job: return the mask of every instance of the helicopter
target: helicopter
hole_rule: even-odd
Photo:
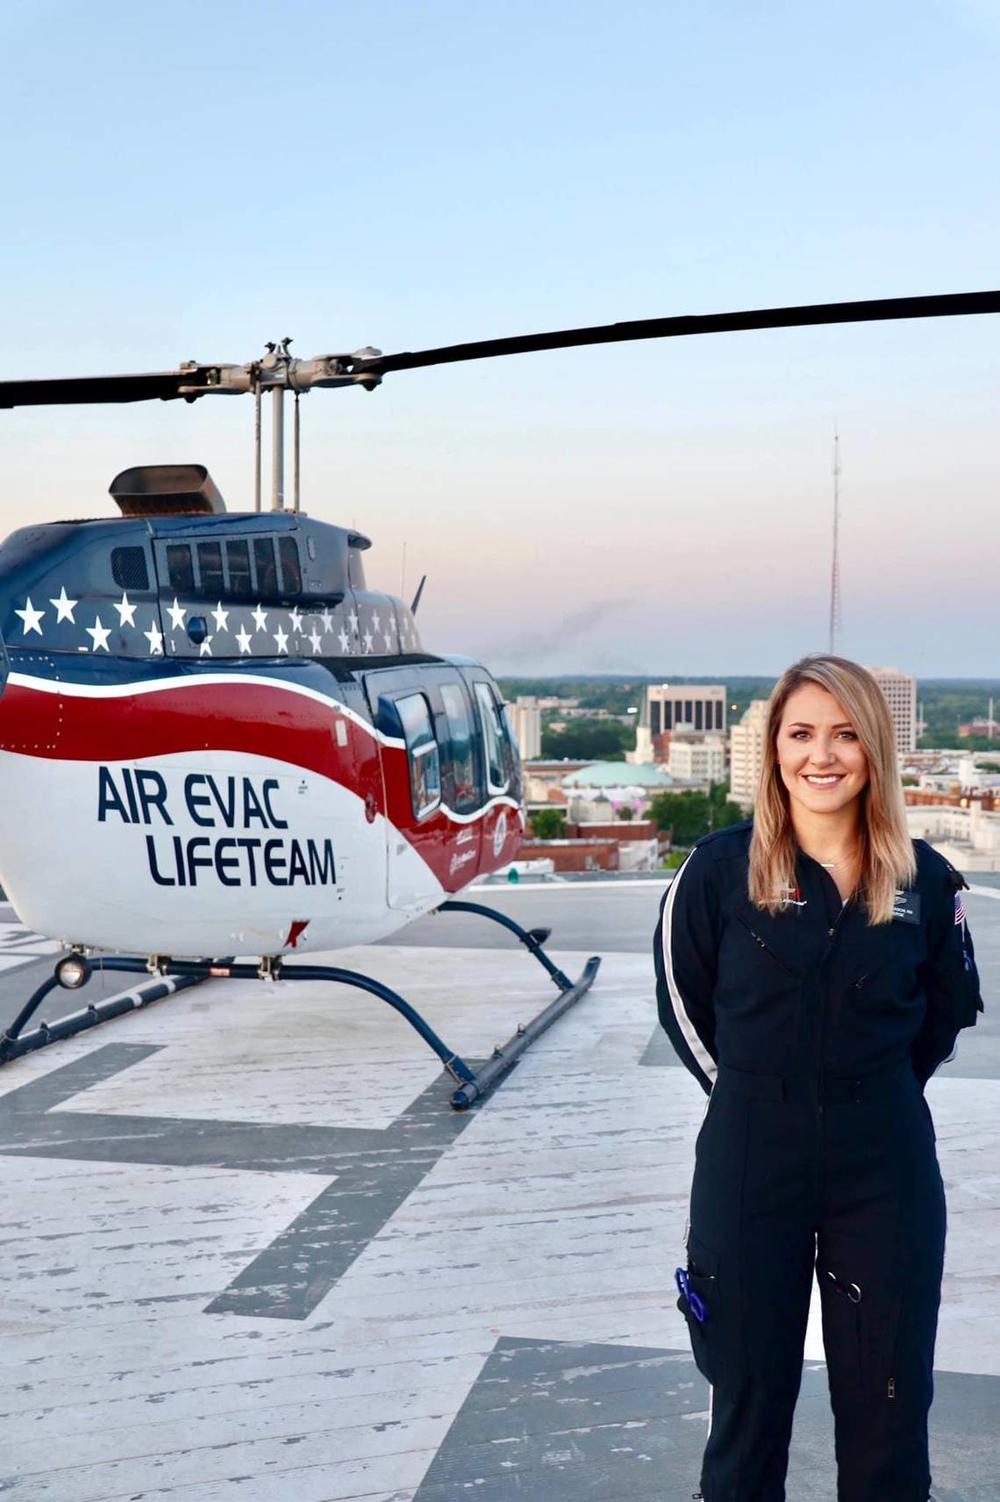
[[[416,621],[424,580],[412,603],[367,588],[364,533],[315,519],[301,510],[299,397],[315,388],[377,388],[390,372],[549,349],[756,329],[999,312],[1000,292],[989,291],[634,321],[384,355],[374,347],[298,360],[286,338],[246,365],[187,362],[170,372],[0,382],[0,407],[251,396],[255,404],[254,509],[232,513],[201,464],[131,467],[110,483],[118,516],[24,526],[0,545],[0,881],[22,922],[67,951],[0,1040],[1,1063],[210,977],[330,980],[359,987],[387,1002],[422,1035],[457,1082],[451,1105],[463,1110],[496,1086],[530,1044],[590,988],[601,961],[592,956],[574,982],[544,952],[549,930],[524,928],[502,913],[458,896],[472,882],[513,862],[526,827],[521,767],[499,687],[487,668],[471,659],[425,652]],[[299,962],[299,956],[377,941],[434,909],[478,914],[506,927],[548,971],[560,995],[474,1071],[401,996],[361,972]],[[25,1026],[54,987],[79,988],[96,970],[145,976],[136,991],[26,1032]],[[271,506],[262,508],[262,402],[272,398]],[[293,496],[285,503],[285,394],[293,396]]]

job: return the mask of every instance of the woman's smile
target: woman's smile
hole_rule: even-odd
[[[827,819],[841,815],[856,800],[868,781],[867,757],[856,730],[842,705],[826,690],[816,683],[800,685],[787,699],[777,736],[776,749],[781,776],[798,817]],[[809,829],[808,838],[819,839],[821,849],[826,838],[832,838],[837,851],[844,842],[830,830],[829,835],[817,829]]]

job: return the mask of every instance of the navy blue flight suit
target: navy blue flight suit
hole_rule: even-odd
[[[926,1502],[929,1490],[927,1423],[945,1238],[945,1201],[924,1085],[983,1006],[961,891],[964,878],[924,840],[913,841],[919,870],[912,887],[896,895],[896,917],[871,928],[861,903],[843,903],[830,873],[801,851],[784,910],[772,917],[748,900],[748,865],[752,820],[698,841],[665,894],[654,944],[659,1017],[682,1061],[710,1096],[697,1141],[687,1246],[689,1285],[705,1302],[703,1323],[681,1295],[697,1364],[711,1385],[711,1416],[700,1487],[707,1502],[782,1502],[814,1269],[819,1282],[836,1445],[840,1502]]]

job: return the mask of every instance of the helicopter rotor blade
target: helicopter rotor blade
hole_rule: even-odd
[[[190,401],[214,388],[209,373],[220,367],[194,366],[166,372],[7,381],[0,381],[0,409],[24,406],[96,404],[116,404],[158,399],[165,401],[184,397]]]
[[[995,313],[1000,312],[1000,291],[977,292],[812,305],[650,319],[487,340],[387,355],[367,347],[350,354],[321,355],[304,361],[289,356],[287,339],[257,362],[241,365],[189,362],[172,371],[127,375],[0,381],[0,408],[65,404],[120,403],[159,399],[193,401],[206,394],[243,394],[277,388],[301,392],[317,387],[333,388],[356,385],[373,390],[387,372],[524,353],[639,340],[775,328]]]
[[[359,362],[358,367],[380,376],[395,371],[523,353],[609,343],[763,329],[992,313],[1000,312],[1000,291],[989,291],[847,302],[651,319],[472,342],[412,352],[406,351]]]

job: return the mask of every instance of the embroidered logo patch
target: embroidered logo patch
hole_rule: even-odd
[[[803,907],[807,905],[807,901],[801,898],[800,888],[797,886],[784,885],[779,888],[778,896],[783,906],[792,905]]]
[[[893,919],[913,924],[918,924],[920,920],[920,894],[912,891],[897,889],[894,900]]]

